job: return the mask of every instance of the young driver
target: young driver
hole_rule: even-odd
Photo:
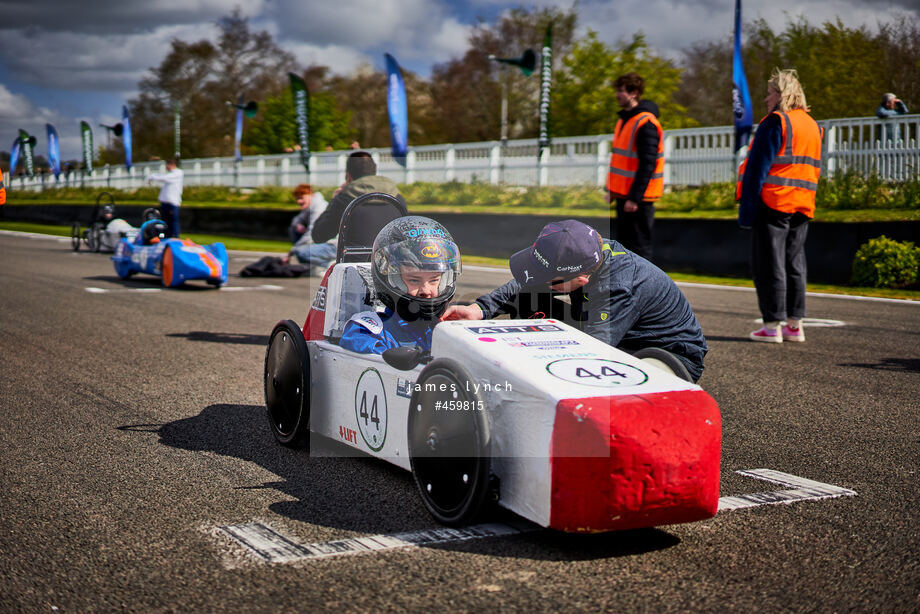
[[[447,230],[440,224],[431,219],[418,216],[406,216],[392,221],[379,232],[374,242],[372,257],[372,271],[376,293],[386,308],[383,312],[366,311],[354,315],[345,326],[339,346],[356,352],[379,354],[390,348],[415,345],[430,352],[432,332],[453,296],[461,267],[459,250]]]

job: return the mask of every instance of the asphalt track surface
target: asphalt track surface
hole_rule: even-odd
[[[259,521],[300,544],[438,528],[421,505],[409,473],[374,459],[335,456],[335,444],[313,457],[275,444],[265,418],[261,377],[268,333],[284,317],[302,323],[315,279],[242,279],[235,274],[256,256],[232,253],[230,290],[216,290],[199,283],[164,291],[153,278],[117,279],[107,255],[71,252],[69,241],[3,233],[0,237],[0,401],[0,612],[181,611],[185,612],[384,611],[693,611],[918,612],[920,601],[920,304],[811,296],[809,316],[842,321],[844,327],[810,327],[806,344],[756,344],[745,339],[757,316],[754,295],[746,291],[684,286],[711,346],[701,384],[718,402],[723,416],[722,496],[774,491],[780,487],[736,474],[738,470],[767,468],[856,491],[850,496],[724,511],[706,522],[600,535],[571,535],[543,531],[284,563],[264,562],[218,528]],[[460,295],[469,299],[507,279],[507,273],[466,268]]]

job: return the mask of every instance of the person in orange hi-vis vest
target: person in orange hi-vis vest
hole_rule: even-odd
[[[6,200],[6,192],[5,185],[3,180],[3,176],[2,169],[0,169],[0,205],[5,204]]]
[[[658,119],[659,112],[658,107],[654,102],[642,99],[644,88],[644,79],[636,73],[628,73],[619,77],[614,83],[618,104],[621,108],[614,132],[607,183],[608,203],[616,203],[617,221],[617,238],[624,247],[651,261],[653,254],[653,242],[654,202],[662,197],[664,181],[664,146],[663,131]]]
[[[786,341],[804,342],[805,338],[802,322],[805,314],[806,272],[805,245],[808,223],[814,216],[816,195],[820,173],[823,131],[809,114],[804,92],[795,70],[774,69],[768,84],[765,102],[769,114],[761,120],[745,160],[740,167],[736,195],[739,199],[739,226],[752,229],[752,269],[763,326],[749,335],[752,340],[775,343]]]

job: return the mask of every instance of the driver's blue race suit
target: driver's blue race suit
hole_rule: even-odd
[[[418,320],[411,322],[404,321],[389,308],[381,313],[370,311],[361,312],[351,317],[345,326],[339,346],[354,352],[381,354],[388,349],[403,346],[418,346],[425,351],[430,351],[433,328],[437,321]]]

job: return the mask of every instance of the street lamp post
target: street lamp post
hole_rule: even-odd
[[[505,153],[508,137],[508,78],[506,70],[501,72],[501,131],[500,138],[501,142],[500,153],[499,176],[499,183],[503,182],[504,178],[505,158]],[[487,57],[491,60],[500,63],[518,66],[525,76],[530,76],[536,65],[536,56],[533,50],[527,48],[520,58],[499,58],[492,54]]]

